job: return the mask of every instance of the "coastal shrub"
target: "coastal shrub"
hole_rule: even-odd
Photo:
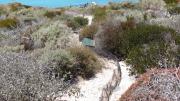
[[[164,1],[165,0],[140,0],[140,4],[143,9],[148,9],[159,10],[160,9],[165,8],[166,4]]]
[[[95,7],[93,10],[94,19],[97,21],[104,21],[102,20],[106,19],[107,14],[106,9],[106,7]]]
[[[172,65],[174,64],[178,64],[179,59],[178,61],[177,55],[178,57],[178,51],[177,47],[179,46],[179,34],[177,33],[173,30],[172,29],[161,26],[155,25],[149,25],[144,23],[140,23],[136,24],[129,19],[125,22],[121,22],[117,23],[107,22],[106,24],[101,27],[103,31],[99,33],[103,44],[103,48],[122,58],[126,59],[128,64],[132,65],[132,73],[135,74],[140,74],[145,72],[148,68],[159,67],[175,67],[178,65]],[[167,61],[165,60],[163,59],[167,59]]]
[[[64,93],[62,92],[66,90],[64,88],[68,89],[69,86],[67,86],[68,84],[59,79],[52,78],[54,77],[49,78],[45,71],[46,66],[43,66],[37,62],[37,59],[32,58],[28,56],[25,54],[18,53],[14,53],[0,52],[0,78],[1,78],[0,83],[1,87],[0,88],[0,101],[40,101],[47,100],[48,96],[49,96],[52,94],[56,94],[59,92]]]
[[[8,37],[2,34],[0,34],[0,41],[7,38]]]
[[[20,3],[13,3],[9,5],[10,7],[11,12],[12,11],[17,11],[21,6],[22,8],[22,4]]]
[[[75,58],[69,53],[71,52],[67,52],[62,50],[57,50],[53,51],[49,51],[42,56],[41,60],[45,63],[47,63],[48,67],[49,67],[48,70],[49,68],[48,72],[49,72],[48,74],[54,73],[56,78],[62,78],[65,80],[63,81],[71,80],[77,76],[78,75],[73,75],[75,71],[76,72],[77,71],[75,67],[74,66]]]
[[[18,21],[18,20],[14,18],[15,19],[10,18],[6,18],[8,19],[0,20],[0,28],[10,28],[17,27]]]
[[[41,61],[43,61],[43,63],[47,64],[48,68],[48,74],[55,74],[55,77],[58,78],[63,78],[64,81],[72,81],[70,82],[76,81],[77,77],[79,76],[85,79],[88,79],[94,76],[97,71],[100,70],[101,66],[96,56],[91,50],[81,47],[76,47],[68,49],[66,51],[64,50],[59,50],[51,51],[47,53],[46,53],[41,57]]]
[[[68,25],[66,26],[73,28],[71,29],[75,30],[88,24],[88,19],[81,17],[75,17],[72,19],[67,20],[66,24]]]
[[[44,16],[51,19],[57,16],[63,15],[62,14],[63,12],[59,10],[60,11],[49,11],[45,12]]]
[[[176,7],[178,6],[174,7],[170,9],[169,8],[169,13],[172,14],[180,14],[180,7]]]
[[[166,4],[177,4],[178,2],[178,0],[164,0]]]
[[[80,26],[77,22],[72,19],[68,19],[66,22],[66,25],[74,30],[78,29],[79,27],[80,29]]]
[[[121,47],[120,52],[121,53],[127,56],[127,63],[131,64],[133,68],[131,69],[132,73],[136,74],[140,74],[145,72],[148,68],[159,67],[176,67],[176,65],[172,66],[172,64],[177,64],[178,59],[177,59],[176,55],[178,54],[176,49],[175,48],[178,44],[171,46],[172,42],[173,39],[175,42],[177,37],[173,37],[173,34],[176,32],[171,29],[156,25],[152,25],[140,24],[136,26],[136,28],[126,31],[123,36],[122,41],[121,40],[122,44],[118,47]],[[167,61],[163,60],[165,59],[169,60]]]
[[[4,14],[5,12],[5,11],[1,6],[0,8],[0,15]]]
[[[157,44],[152,44],[142,47],[144,46],[135,47],[129,51],[129,53],[127,57],[127,61],[125,61],[133,67],[132,69],[131,67],[131,74],[141,74],[145,72],[146,72],[147,69],[153,68],[159,66],[158,61],[159,61],[164,58],[160,55],[164,56],[165,50],[166,50],[164,45],[162,44],[164,43],[155,43]]]
[[[125,53],[121,51],[124,51],[119,49],[120,48],[122,48],[118,46],[122,44],[123,37],[122,35],[124,31],[129,30],[135,27],[135,23],[133,18],[129,17],[126,18],[128,18],[127,21],[123,22],[121,22],[118,20],[112,21],[114,20],[108,20],[102,27],[102,32],[98,33],[97,33],[100,38],[101,41],[102,39],[103,45],[102,47],[107,50],[115,54],[120,56],[124,54]]]
[[[75,63],[75,70],[73,75],[78,75],[85,79],[88,79],[92,77],[96,74],[96,72],[100,70],[102,66],[101,65],[101,64],[97,58],[94,52],[93,53],[90,49],[81,47],[75,47],[68,50],[70,51],[70,52],[75,59],[76,60]]]
[[[87,18],[79,17],[74,17],[74,21],[78,23],[80,26],[84,26],[88,24],[88,19]]]
[[[98,29],[98,25],[94,24],[93,25],[87,26],[82,29],[80,33],[80,37],[79,35],[80,39],[81,40],[84,38],[88,38],[93,39],[95,34],[97,33]]]

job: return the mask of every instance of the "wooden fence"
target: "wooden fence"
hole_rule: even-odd
[[[117,69],[113,71],[113,75],[111,80],[106,84],[102,91],[101,98],[100,96],[100,101],[109,101],[109,99],[114,89],[118,86],[121,81],[121,68],[119,64],[119,62],[117,62],[118,69],[117,67]]]

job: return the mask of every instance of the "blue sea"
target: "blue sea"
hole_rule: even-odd
[[[121,2],[126,1],[135,2],[139,0],[0,0],[0,4],[6,4],[10,3],[17,2],[27,5],[31,6],[46,7],[50,8],[63,7],[73,5],[79,5],[93,2],[97,3],[99,5],[104,5],[108,3],[109,1],[116,2]]]

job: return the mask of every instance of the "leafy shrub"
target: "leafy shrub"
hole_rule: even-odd
[[[166,4],[164,1],[165,0],[140,0],[140,3],[143,9],[151,9],[158,10],[164,8],[165,8]]]
[[[88,38],[93,39],[95,34],[96,34],[98,30],[98,26],[94,24],[93,25],[84,27],[80,33],[80,40],[82,40],[84,38]]]
[[[49,68],[50,66],[49,71],[51,74],[52,72],[55,73],[56,78],[64,78],[65,81],[74,79],[77,75],[74,75],[72,74],[78,70],[74,70],[77,68],[74,68],[75,60],[73,56],[68,52],[61,50],[57,50],[55,51],[51,51],[49,52],[48,50],[47,54],[45,54],[43,55],[41,61],[42,59],[45,64],[46,62]]]
[[[78,29],[79,27],[80,29],[80,26],[77,22],[72,19],[68,19],[70,20],[67,20],[66,25],[74,30]]]
[[[42,59],[44,63],[48,63],[48,67],[50,67],[48,71],[50,72],[47,74],[54,73],[55,73],[55,77],[58,78],[64,78],[64,81],[74,81],[76,80],[78,76],[80,76],[85,79],[88,79],[94,76],[97,71],[101,68],[101,66],[97,58],[93,52],[88,49],[81,47],[74,47],[76,48],[71,48],[67,51],[63,50],[57,50],[46,53],[42,56],[41,61]]]
[[[62,15],[63,12],[61,11],[48,11],[46,12],[45,12],[44,16],[51,19],[55,17],[56,16]]]
[[[177,50],[178,51],[177,47],[179,46],[179,34],[174,31],[174,30],[160,26],[156,25],[150,25],[141,23],[137,24],[131,22],[134,20],[129,20],[126,22],[121,22],[118,24],[114,24],[111,22],[107,22],[106,26],[103,26],[102,36],[103,45],[104,49],[108,50],[118,56],[124,57],[127,61],[128,63],[132,65],[132,73],[135,74],[144,73],[148,68],[159,67],[174,67],[178,66],[172,64],[178,64],[178,60],[177,56],[178,54]],[[172,45],[173,41],[177,43]],[[167,61],[165,60],[163,59],[167,59]]]
[[[129,17],[127,21],[125,22],[121,22],[118,20],[117,22],[116,19],[113,23],[113,20],[108,21],[101,27],[103,28],[101,33],[98,33],[100,36],[103,43],[103,48],[109,51],[110,51],[115,54],[121,56],[123,52],[122,51],[120,52],[119,45],[122,44],[122,41],[118,41],[124,38],[122,36],[123,31],[128,30],[129,30],[135,27],[135,22],[133,21],[134,19]]]
[[[172,14],[180,14],[180,7],[174,7],[170,9],[169,8],[169,13]]]
[[[81,17],[74,17],[73,19],[69,19],[66,24],[67,24],[67,26],[72,28],[74,30],[79,28],[88,24],[88,19]]]
[[[1,6],[0,9],[0,15],[1,15],[6,12],[4,10]]]
[[[164,57],[161,57],[161,55],[164,56],[165,50],[166,50],[164,45],[162,44],[164,43],[157,43],[155,44],[150,44],[149,46],[145,47],[135,47],[132,49],[130,51],[127,58],[127,63],[131,64],[133,68],[131,68],[131,74],[141,74],[145,72],[146,72],[147,69],[152,68],[159,66],[158,62],[156,62],[160,60]]]
[[[90,50],[88,48],[78,47],[74,47],[76,48],[72,48],[71,47],[70,52],[75,59],[76,59],[75,64],[76,62],[74,69],[75,67],[76,71],[75,70],[73,75],[78,75],[84,78],[84,79],[88,79],[94,76],[97,71],[101,69],[101,65],[95,54]]]
[[[16,19],[7,18],[9,19],[0,20],[0,28],[12,28],[17,26],[18,22],[18,20]]]
[[[75,17],[74,20],[76,22],[81,26],[84,26],[88,24],[88,19],[87,18],[79,17]]]
[[[164,0],[166,4],[177,4],[178,2],[178,0]]]
[[[176,37],[173,37],[174,31],[168,28],[163,27],[155,25],[148,25],[141,24],[136,27],[136,28],[125,32],[125,33],[122,40],[122,45],[118,47],[121,47],[120,52],[126,54],[127,56],[127,62],[133,66],[132,71],[132,73],[136,74],[143,73],[149,68],[158,67],[176,67],[176,65],[172,66],[172,64],[176,64],[177,63],[176,59],[177,61],[176,55],[178,54],[176,50],[173,49],[171,45],[170,45],[172,40],[176,41]],[[168,61],[163,60],[165,59],[168,59]],[[171,34],[166,34],[169,33]],[[175,47],[177,46],[172,46]],[[168,39],[167,37],[168,35]]]
[[[106,11],[106,7],[95,7],[93,10],[94,19],[97,21],[104,21],[102,20],[106,19],[107,12]]]
[[[0,34],[0,41],[6,38],[8,36],[6,36],[2,34]]]

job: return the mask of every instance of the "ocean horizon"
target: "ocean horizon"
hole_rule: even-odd
[[[54,8],[61,7],[72,6],[76,5],[80,5],[88,3],[90,3],[94,2],[99,5],[105,5],[109,3],[110,1],[113,2],[126,2],[124,1],[132,2],[136,2],[139,0],[0,0],[0,4],[7,4],[16,2],[21,3],[25,5],[33,6],[42,7]]]

